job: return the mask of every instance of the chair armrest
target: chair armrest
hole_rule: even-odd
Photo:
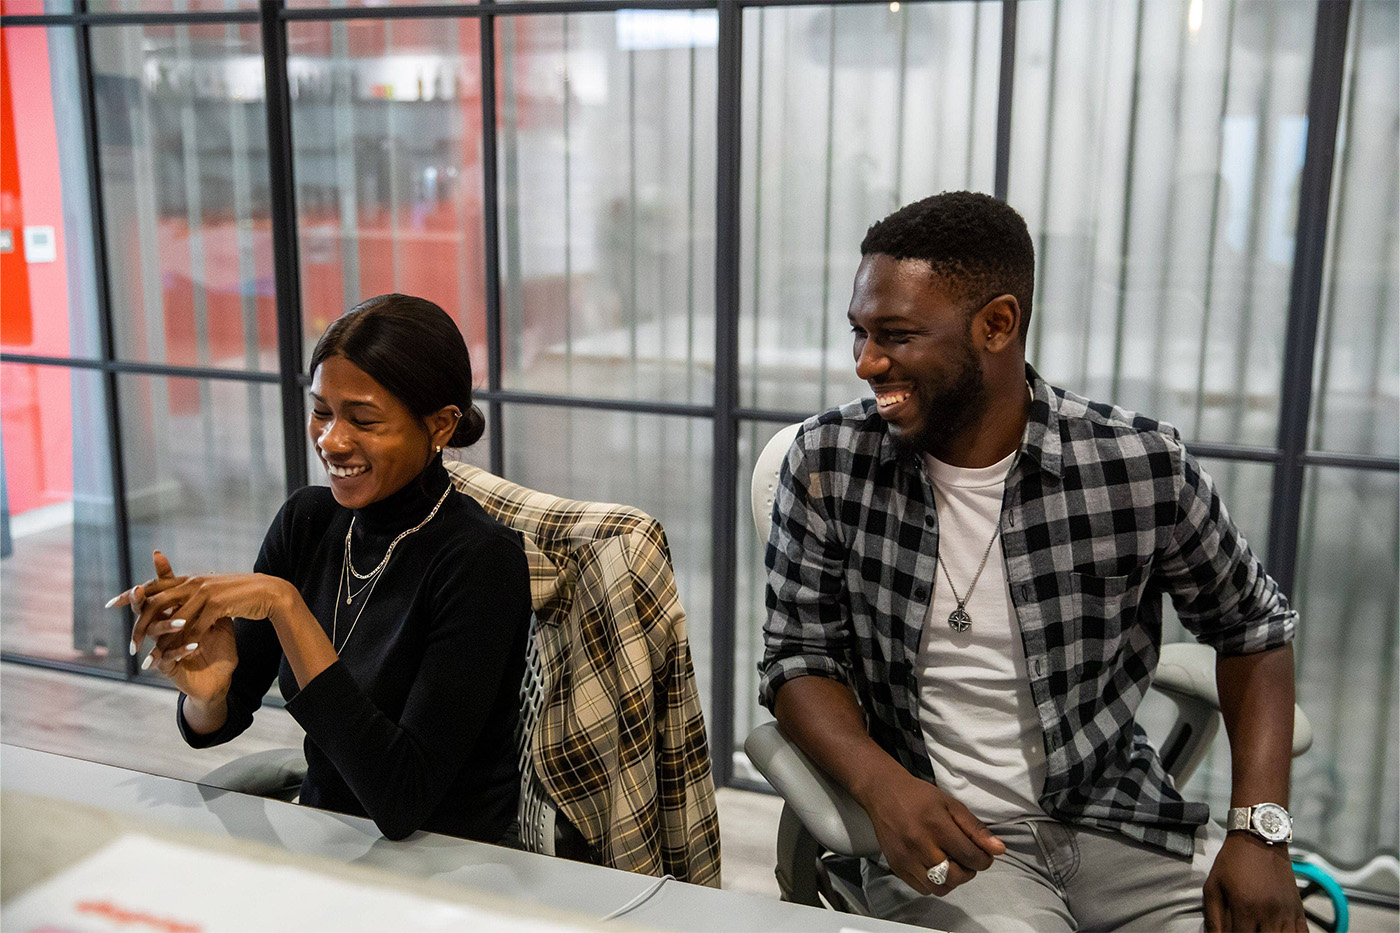
[[[753,764],[783,798],[812,835],[825,848],[842,855],[876,857],[880,852],[874,829],[867,814],[853,798],[783,735],[773,721],[757,726],[746,738],[744,748]]]
[[[1162,646],[1153,684],[1155,688],[1175,700],[1205,705],[1218,712],[1220,706],[1215,675],[1217,653],[1207,645],[1191,643],[1174,643]],[[1309,719],[1301,708],[1295,705],[1292,755],[1297,758],[1311,747],[1313,735]]]
[[[211,771],[196,782],[200,784],[232,791],[285,800],[291,800],[296,797],[307,769],[302,748],[276,748],[243,756]]]

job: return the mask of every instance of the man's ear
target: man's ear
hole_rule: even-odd
[[[997,297],[985,304],[975,317],[973,335],[983,349],[996,354],[1019,340],[1021,317],[1022,313],[1016,298],[1008,293]]]

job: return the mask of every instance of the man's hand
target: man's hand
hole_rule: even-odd
[[[1005,853],[1005,845],[962,804],[940,789],[901,770],[902,778],[885,786],[878,795],[867,799],[867,807],[880,845],[892,872],[919,893],[944,896],[992,865],[993,858]],[[934,885],[927,879],[927,871],[947,858],[949,869],[946,884]]]
[[[1229,834],[1215,861],[1204,887],[1204,909],[1207,933],[1226,933],[1230,931],[1282,931],[1286,933],[1307,933],[1308,928],[1286,845],[1271,845],[1244,832],[1236,831]]]

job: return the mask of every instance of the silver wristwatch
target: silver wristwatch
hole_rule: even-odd
[[[1292,841],[1293,821],[1291,815],[1282,805],[1267,802],[1253,806],[1232,808],[1228,809],[1225,827],[1227,831],[1241,830],[1251,832],[1270,845]]]

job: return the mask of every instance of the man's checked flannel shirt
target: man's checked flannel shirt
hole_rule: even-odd
[[[1001,516],[1005,566],[1047,754],[1047,775],[1039,804],[1052,818],[1112,830],[1175,853],[1191,855],[1194,829],[1210,817],[1207,805],[1183,801],[1134,717],[1158,663],[1164,593],[1170,596],[1185,627],[1225,656],[1252,653],[1283,646],[1293,638],[1296,616],[1232,523],[1212,484],[1171,426],[1049,386],[1027,367],[1033,398],[1019,454],[1006,483]],[[795,676],[820,675],[844,682],[858,695],[873,739],[915,776],[934,781],[918,716],[917,653],[936,571],[938,524],[931,487],[914,455],[900,454],[870,398],[817,415],[803,424],[781,470],[774,510],[775,528],[766,553],[768,611],[760,699],[771,710],[780,687]]]
[[[568,500],[521,487],[465,463],[447,465],[457,487],[473,497],[497,520],[522,533],[530,570],[536,644],[544,687],[543,707],[528,742],[529,764],[554,806],[576,826],[603,865],[656,876],[670,874],[685,882],[720,886],[720,835],[706,731],[688,645],[685,614],[677,596],[668,545],[660,523],[641,511],[624,506]],[[522,794],[522,838],[528,842],[526,799]]]

